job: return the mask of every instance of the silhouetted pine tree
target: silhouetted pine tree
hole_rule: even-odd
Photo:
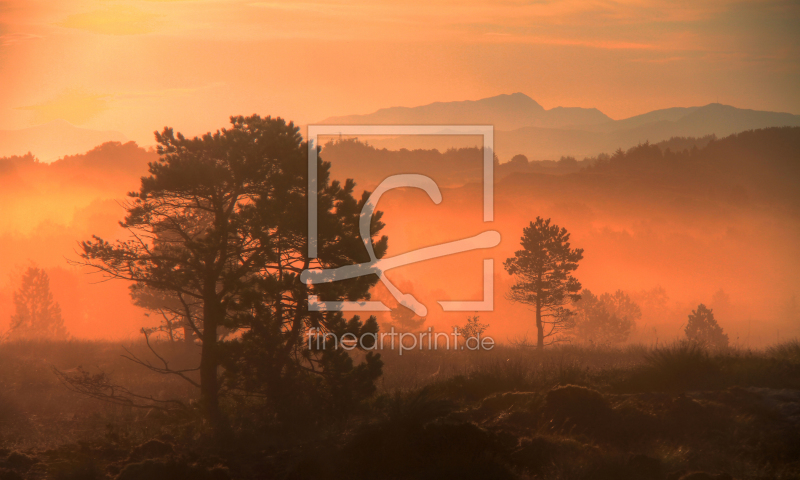
[[[15,313],[11,318],[11,326],[8,334],[9,338],[30,338],[63,339],[68,338],[68,334],[64,326],[59,304],[54,301],[49,285],[49,278],[45,271],[37,267],[29,267],[23,275],[21,287],[14,294]]]
[[[714,347],[727,347],[729,342],[728,335],[723,333],[723,329],[718,324],[714,317],[712,309],[707,308],[704,304],[700,304],[689,316],[685,332],[688,339]]]
[[[537,348],[541,350],[545,346],[544,339],[558,334],[572,327],[573,311],[567,308],[570,302],[577,302],[580,298],[581,283],[571,274],[578,268],[578,263],[583,257],[583,249],[572,249],[569,241],[570,235],[565,228],[552,224],[550,220],[538,217],[528,227],[524,228],[521,243],[522,249],[515,252],[515,256],[507,259],[504,264],[506,271],[515,278],[516,282],[512,287],[508,296],[509,300],[529,305],[535,307],[535,319],[537,330]]]
[[[309,335],[329,333],[335,336],[377,334],[379,328],[374,317],[345,319],[341,312],[310,312],[308,298],[314,295],[324,301],[369,299],[369,290],[378,280],[376,276],[366,276],[324,284],[309,285],[299,279],[303,270],[332,268],[369,261],[360,232],[361,213],[370,195],[354,196],[354,181],[337,182],[330,178],[330,164],[318,157],[317,174],[318,233],[316,258],[309,255],[308,224],[308,147],[297,126],[280,118],[231,116],[232,127],[190,139],[168,128],[157,134],[159,161],[150,164],[150,176],[142,178],[139,191],[131,193],[123,226],[131,234],[127,240],[111,243],[97,237],[83,243],[80,265],[89,266],[111,278],[133,281],[135,294],[157,293],[162,298],[146,304],[181,318],[199,340],[199,383],[177,371],[139,363],[161,373],[178,374],[200,390],[201,404],[211,425],[222,433],[227,422],[219,398],[232,392],[263,397],[271,410],[302,418],[310,412],[352,406],[375,390],[374,381],[381,375],[380,355],[368,351],[356,366],[346,350],[329,341],[323,349],[309,342]],[[381,211],[372,215],[370,233],[377,259],[385,255],[389,239],[378,235],[382,228]],[[241,334],[225,338],[227,331]]]

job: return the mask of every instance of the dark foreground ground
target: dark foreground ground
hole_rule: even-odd
[[[191,401],[196,392],[179,381],[151,373],[121,358],[121,342],[0,343],[0,480],[28,478],[149,480],[172,479],[376,479],[516,479],[800,479],[800,343],[792,342],[757,351],[733,349],[715,352],[678,344],[661,348],[629,347],[622,349],[559,347],[544,352],[498,347],[490,352],[407,352],[401,357],[388,352],[378,394],[363,410],[330,422],[268,428],[255,427],[247,418],[234,418],[234,430],[224,443],[212,440],[198,418],[165,415],[157,412],[110,405],[69,392],[59,382],[52,368],[99,370],[132,390],[157,397]],[[190,363],[196,353],[191,346],[165,345],[173,361]],[[136,354],[146,354],[141,343],[124,344]]]

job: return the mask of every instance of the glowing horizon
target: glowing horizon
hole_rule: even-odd
[[[369,113],[384,107],[422,105],[438,101],[474,100],[504,93],[523,92],[548,109],[558,106],[593,107],[617,120],[661,108],[723,103],[742,108],[800,113],[800,68],[800,34],[795,27],[800,16],[800,6],[790,2],[716,2],[701,6],[688,2],[676,5],[659,2],[500,2],[490,5],[480,3],[376,2],[130,1],[69,1],[57,3],[13,0],[0,3],[0,70],[4,86],[0,95],[0,129],[17,129],[61,119],[85,128],[117,131],[145,146],[153,143],[152,132],[168,125],[193,136],[226,125],[229,114],[278,115],[304,125],[332,116]]]

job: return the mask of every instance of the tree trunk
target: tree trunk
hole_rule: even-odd
[[[219,390],[217,372],[219,362],[217,354],[217,328],[221,309],[217,298],[216,290],[205,295],[200,368],[200,382],[201,398],[207,419],[216,431],[221,425],[222,418],[219,406]]]
[[[537,340],[537,350],[541,351],[544,346],[544,339],[543,326],[541,312],[541,305],[537,298],[536,313]]]
[[[283,368],[283,363],[288,360],[293,349],[303,329],[303,318],[308,312],[307,295],[308,297],[308,287],[300,281],[299,274],[296,279],[300,291],[297,296],[298,301],[292,321],[291,331],[289,332],[284,349],[284,355],[279,361],[280,368]],[[310,259],[306,258],[303,265],[302,270],[308,269],[310,264]]]

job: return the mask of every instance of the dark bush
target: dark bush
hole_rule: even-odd
[[[544,411],[545,418],[556,428],[562,427],[575,428],[579,430],[594,430],[604,425],[608,425],[610,419],[613,415],[613,411],[607,399],[600,393],[590,388],[570,385],[555,388],[548,392],[545,398]]]
[[[17,452],[11,452],[8,456],[4,462],[5,466],[11,469],[23,471],[27,471],[32,466],[38,462],[38,460],[34,458],[23,453]]]
[[[64,462],[59,462],[51,465],[48,469],[53,480],[99,480],[105,477],[98,465],[91,458],[83,457]]]
[[[574,457],[582,453],[583,446],[574,440],[538,435],[531,438],[523,438],[516,449],[509,456],[509,463],[524,470],[529,474],[539,476],[546,474],[555,463],[561,461],[569,461],[570,456]]]
[[[366,430],[358,435],[343,449],[340,459],[340,473],[333,478],[385,478],[389,471],[393,478],[426,479],[449,478],[475,479],[490,478],[502,479],[514,477],[499,459],[499,449],[496,439],[486,431],[470,423],[450,424],[429,424],[423,427],[393,423],[388,423]]]
[[[458,375],[451,378],[434,386],[436,390],[453,397],[470,401],[480,400],[493,393],[526,390],[531,386],[530,377],[530,368],[523,361],[513,360],[485,362],[467,375]]]
[[[24,480],[21,474],[17,473],[16,471],[5,468],[0,467],[0,480]]]

